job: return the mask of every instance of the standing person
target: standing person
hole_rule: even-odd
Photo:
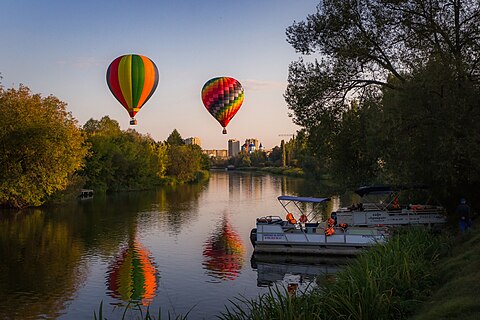
[[[460,202],[460,203],[457,207],[455,212],[458,216],[459,218],[459,224],[460,230],[462,234],[470,227],[471,222],[470,217],[471,213],[471,209],[469,205],[467,204],[466,203],[466,199],[461,197]]]

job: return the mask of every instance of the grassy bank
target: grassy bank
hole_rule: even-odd
[[[283,294],[282,290],[274,290],[254,301],[250,300],[241,300],[234,301],[221,316],[222,319],[378,319],[408,319],[428,298],[436,284],[440,281],[438,269],[440,255],[448,252],[448,241],[443,237],[438,236],[419,228],[413,228],[396,234],[386,245],[377,246],[360,256],[344,269],[336,275],[336,280],[307,294],[296,297]]]
[[[423,304],[419,311],[412,319],[419,320],[429,320],[456,319],[469,320],[480,319],[480,228],[477,226],[464,236],[456,239],[455,245],[449,253],[442,259],[438,265],[438,272],[439,276],[436,289],[427,303]]]

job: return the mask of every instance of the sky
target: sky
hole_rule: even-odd
[[[289,138],[280,134],[293,134],[300,128],[293,123],[283,96],[286,88],[289,64],[301,57],[286,41],[285,29],[295,21],[304,21],[308,14],[315,13],[318,0],[207,0],[106,1],[92,0],[73,1],[1,0],[0,25],[2,44],[0,51],[0,81],[5,88],[18,87],[20,83],[43,96],[53,95],[68,104],[67,108],[80,125],[92,118],[98,120],[107,115],[118,122],[123,130],[133,128],[143,134],[149,134],[157,141],[164,141],[175,128],[183,138],[200,137],[203,149],[226,149],[228,139],[243,140],[256,137],[268,150],[280,144],[280,140]],[[105,76],[109,63],[119,56],[133,53],[147,56],[157,64],[160,75],[158,87],[153,95],[136,116],[138,125],[130,127],[128,113],[111,94],[106,83]],[[206,81],[217,76],[230,76],[240,81],[245,91],[245,102],[227,127],[228,134],[222,134],[222,127],[206,110],[201,100],[201,89]]]

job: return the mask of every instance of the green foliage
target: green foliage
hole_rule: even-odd
[[[166,144],[173,146],[178,146],[185,145],[185,143],[179,132],[175,129],[174,129],[170,135],[168,137],[166,141]]]
[[[122,315],[121,320],[127,319],[150,320],[162,320],[161,313],[161,309],[159,308],[158,314],[157,318],[150,313],[149,307],[148,306],[145,311],[139,303],[134,304],[130,303],[124,307],[124,311]],[[98,319],[97,314],[94,310],[94,320],[106,320],[107,318],[103,316],[103,301],[101,301],[98,312]],[[167,315],[169,320],[171,319],[180,320],[184,320],[188,319],[188,315],[193,308],[184,315],[178,315],[173,318],[169,311]]]
[[[56,192],[64,190],[69,184],[75,172],[81,168],[87,149],[84,143],[85,139],[71,114],[66,111],[66,104],[53,96],[42,97],[38,94],[32,94],[28,88],[22,85],[17,89],[5,89],[0,86],[0,204],[17,208],[42,205],[51,196]]]
[[[440,252],[444,251],[446,240],[431,233],[426,229],[418,229],[412,228],[394,235],[387,244],[374,246],[355,260],[336,275],[335,280],[329,282],[322,286],[296,296],[290,296],[285,290],[271,289],[269,293],[250,300],[242,298],[231,301],[231,306],[226,306],[226,312],[222,313],[221,319],[367,319],[408,319],[428,298],[431,294],[432,288],[438,283],[440,274],[438,270]]]
[[[250,157],[247,152],[242,151],[236,156],[232,158],[233,165],[238,168],[241,167],[250,167],[252,166],[252,162]]]
[[[348,185],[382,182],[403,183],[422,183],[434,186],[436,195],[443,200],[462,194],[472,199],[479,199],[480,177],[480,152],[477,146],[480,138],[480,76],[480,18],[480,2],[465,0],[455,2],[440,0],[426,2],[414,0],[402,1],[347,1],[325,1],[304,21],[295,23],[287,29],[287,40],[298,52],[306,54],[321,53],[321,58],[312,62],[297,61],[290,64],[288,84],[285,97],[294,117],[294,122],[305,128],[308,142],[302,167],[306,171],[320,177],[322,173],[330,173]]]
[[[164,144],[156,143],[150,136],[140,134],[133,130],[121,131],[118,123],[106,116],[99,121],[91,119],[86,123],[84,128],[87,134],[91,150],[82,174],[88,178],[87,187],[94,189],[98,192],[147,189],[159,183],[160,179],[165,175],[167,163],[167,149]]]
[[[197,172],[198,172],[204,169],[205,159],[200,147],[196,145],[168,145],[167,152],[169,161],[166,171],[167,175],[174,177],[182,181],[188,182],[189,181],[195,181],[197,177]]]
[[[393,236],[386,245],[379,245],[374,247],[338,274],[336,282],[324,288],[321,293],[322,299],[322,310],[324,314],[339,318],[349,315],[349,319],[406,319],[416,310],[422,301],[428,298],[438,276],[436,272],[443,241],[438,237],[430,233],[425,229],[412,229]]]
[[[257,150],[255,151],[249,155],[251,161],[251,165],[255,167],[264,167],[267,159],[266,152]]]
[[[466,319],[470,320],[479,319],[480,315],[480,305],[478,297],[480,290],[480,274],[478,271],[480,267],[480,235],[478,227],[473,229],[463,238],[457,239],[457,244],[439,265],[439,273],[441,277],[438,282],[438,289],[427,303],[423,304],[412,319],[432,320],[455,319]]]
[[[301,298],[289,294],[285,288],[277,287],[273,288],[269,288],[269,292],[258,297],[258,299],[249,299],[242,297],[230,300],[231,306],[226,306],[226,311],[221,314],[220,319],[231,320],[240,320],[245,319],[258,320],[281,319],[302,319],[309,320],[322,319],[318,313],[318,302],[314,299],[310,299],[314,296],[307,295]]]

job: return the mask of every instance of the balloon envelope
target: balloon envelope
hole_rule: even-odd
[[[130,54],[121,56],[112,61],[107,70],[106,79],[109,89],[116,98],[128,112],[133,121],[136,114],[149,99],[154,92],[158,84],[159,78],[158,70],[154,62],[147,57],[140,55]]]
[[[241,84],[236,79],[229,77],[216,77],[206,82],[202,89],[202,101],[206,108],[210,113],[222,126],[224,128],[223,133],[226,134],[226,127],[231,120],[240,108],[244,100],[244,90]]]

